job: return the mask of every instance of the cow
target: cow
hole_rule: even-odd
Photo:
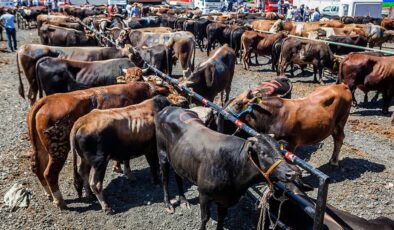
[[[167,33],[162,33],[144,32],[133,30],[127,36],[121,35],[116,41],[119,45],[126,44],[130,44],[134,47],[151,47],[158,44],[164,45],[173,50],[175,55],[176,60],[180,60],[184,74],[194,69],[195,49],[195,39],[193,33],[183,31]]]
[[[383,114],[388,114],[388,111],[391,100],[394,95],[394,70],[392,64],[394,60],[394,57],[378,56],[361,53],[351,53],[342,60],[339,67],[338,78],[337,82],[343,82],[347,84],[353,95],[356,88],[358,87],[365,92],[375,90],[382,93],[383,97],[383,106],[382,110]]]
[[[282,191],[280,190],[275,191],[273,195],[268,198],[267,202],[269,206],[269,210],[272,214],[281,213],[280,218],[279,216],[280,221],[291,229],[312,229],[314,224],[314,219],[306,211],[309,207],[313,209],[316,205],[316,200],[309,197],[303,190],[299,188],[293,183],[286,183],[286,189],[291,192],[304,204],[303,208],[290,200],[286,200],[281,204],[282,199],[274,199],[282,196]],[[339,209],[327,203],[323,219],[323,229],[349,229],[372,230],[390,230],[394,229],[394,221],[386,217],[379,217],[375,219],[366,220],[366,219],[353,215],[350,213]],[[270,229],[268,218],[266,218],[266,221],[262,229]]]
[[[338,43],[342,43],[352,45],[366,47],[368,43],[368,38],[364,36],[358,35],[354,36],[331,36],[326,40]],[[359,49],[353,48],[339,45],[329,44],[329,47],[331,51],[335,54],[340,55],[346,55],[352,52],[358,52],[361,50]]]
[[[36,22],[37,21],[37,17],[42,13],[46,13],[46,10],[40,7],[28,7],[30,8],[24,7],[22,7],[18,9],[17,8],[16,13],[18,28],[25,29],[30,29],[31,25],[32,22]]]
[[[30,85],[29,91],[27,95],[31,105],[35,102],[38,91],[38,86],[36,80],[37,78],[35,70],[37,61],[42,58],[48,56],[53,57],[57,57],[65,59],[71,59],[85,61],[92,61],[126,57],[130,54],[129,49],[104,48],[102,47],[64,47],[48,46],[37,44],[25,44],[20,47],[16,53],[19,82],[19,93],[22,98],[25,98],[24,88],[21,76],[21,67]]]
[[[52,199],[57,206],[62,209],[67,208],[59,189],[58,180],[60,172],[63,167],[70,149],[69,136],[73,123],[80,117],[88,113],[94,109],[103,109],[116,108],[138,103],[150,98],[159,93],[168,93],[168,89],[149,83],[137,83],[124,84],[93,88],[66,93],[55,94],[42,98],[34,104],[28,114],[28,131],[29,137],[33,150],[30,157],[32,170],[37,176],[49,199]]]
[[[337,61],[329,47],[326,43],[315,41],[308,41],[296,38],[286,38],[282,45],[281,53],[279,63],[279,75],[285,75],[285,70],[290,63],[291,67],[291,76],[294,77],[293,68],[293,64],[299,64],[303,65],[308,64],[312,64],[314,72],[314,81],[317,82],[316,74],[319,70],[319,80],[321,84],[324,84],[322,77],[323,68],[325,67],[329,69],[331,72],[336,73],[337,71]]]
[[[70,28],[72,28],[83,31],[83,28],[79,21],[76,18],[68,16],[60,15],[47,15],[39,14],[37,18],[37,27],[38,35],[40,35],[40,30],[41,26],[45,24],[63,27]]]
[[[142,60],[147,61],[147,62],[161,71],[170,75],[171,75],[172,71],[172,65],[176,63],[174,63],[173,50],[164,45],[158,44],[151,47],[144,47],[132,49],[130,49],[131,53],[129,56],[132,61],[139,64],[142,57]],[[139,67],[143,67],[141,64]]]
[[[103,194],[103,182],[107,164],[110,159],[128,162],[130,158],[138,157],[144,154],[149,164],[152,176],[152,180],[155,184],[159,184],[158,169],[158,160],[156,148],[155,127],[155,117],[157,113],[165,107],[179,102],[171,101],[163,96],[159,95],[135,105],[131,105],[123,108],[119,108],[103,110],[96,109],[78,119],[74,124],[70,133],[70,144],[74,159],[74,185],[80,198],[82,195],[83,186],[88,197],[92,197],[92,191],[99,201],[103,210],[108,214],[112,214],[113,210],[109,206],[105,200]],[[130,170],[129,165],[125,169],[125,174],[130,179],[135,179]],[[81,159],[81,163],[77,172],[77,153]],[[179,101],[182,103],[186,101],[185,99]],[[95,178],[92,181],[88,178]]]
[[[387,30],[394,30],[394,22],[393,20],[388,18],[384,18],[381,23],[381,27],[385,28]]]
[[[209,20],[204,18],[199,18],[201,19],[196,19],[194,27],[194,33],[193,33],[196,39],[196,41],[201,51],[202,52],[203,52],[204,40],[204,38],[207,38],[207,26],[213,22]]]
[[[123,74],[124,70],[125,70],[136,65],[127,58],[115,59],[111,59],[100,61],[83,61],[69,60],[60,58],[48,57],[44,57],[39,60],[36,65],[36,71],[39,93],[39,97],[43,97],[43,91],[47,96],[56,93],[64,93],[77,90],[100,86],[115,84],[117,83],[117,77]]]
[[[211,101],[212,101],[218,93],[221,93],[221,100],[222,104],[229,99],[229,95],[231,90],[231,85],[235,67],[236,58],[234,50],[226,44],[225,45],[216,49],[212,51],[207,61],[205,61],[199,64],[195,71],[192,72],[181,84],[191,88],[202,96]],[[226,92],[226,96],[225,101],[223,101],[224,91]]]
[[[243,101],[245,100],[251,103],[255,103],[260,101],[267,97],[276,96],[289,99],[291,98],[292,87],[292,83],[288,78],[284,77],[278,77],[278,78],[271,80],[261,82],[259,85],[253,88],[246,90],[236,97],[231,99],[225,104],[224,108],[228,113],[228,105],[234,101]],[[238,136],[244,137],[248,136],[239,129],[231,122],[227,120],[221,115],[219,114],[217,118],[217,130],[222,133],[227,134],[238,134]]]
[[[207,56],[209,56],[211,49],[215,47],[214,46],[215,42],[217,42],[221,45],[225,44],[227,41],[223,35],[224,31],[228,26],[224,24],[220,23],[212,23],[208,25],[207,25],[206,29],[207,39]]]
[[[161,23],[161,21],[159,17],[155,16],[148,16],[150,17],[136,18],[129,18],[126,22],[129,28],[134,29],[139,29],[149,27],[159,27]]]
[[[308,96],[304,98],[294,100],[277,97],[268,97],[255,103],[248,99],[238,98],[230,103],[226,108],[229,112],[253,128],[258,132],[273,134],[277,140],[284,140],[288,142],[287,149],[293,153],[298,146],[316,144],[331,135],[334,140],[334,148],[330,163],[333,166],[339,166],[338,159],[340,151],[344,138],[344,127],[348,118],[351,106],[352,96],[348,86],[344,84],[338,84],[336,85],[324,86],[317,89]],[[316,117],[310,116],[310,114],[320,114]]]
[[[241,41],[242,47],[244,51],[242,55],[242,60],[244,67],[247,71],[249,68],[249,61],[251,52],[255,53],[256,64],[259,64],[257,59],[258,55],[271,55],[272,53],[273,45],[277,40],[286,38],[286,34],[281,32],[274,34],[268,34],[260,33],[253,31],[247,31],[241,36]]]
[[[218,209],[218,220],[217,229],[223,229],[224,221],[228,208],[236,204],[249,187],[263,180],[261,172],[267,172],[264,176],[269,184],[278,181],[294,181],[299,175],[297,168],[284,162],[280,152],[279,143],[267,135],[262,134],[247,140],[234,136],[220,134],[206,127],[198,117],[196,113],[171,106],[162,110],[156,117],[156,128],[157,148],[161,172],[164,195],[164,204],[167,211],[173,214],[174,208],[170,202],[168,190],[169,166],[173,167],[175,174],[181,206],[189,205],[184,195],[182,178],[186,178],[198,187],[201,212],[201,229],[205,229],[210,217],[210,210],[211,202],[216,202]],[[199,138],[193,138],[198,134]]]
[[[78,30],[72,29],[56,26],[44,24],[40,29],[40,36],[41,44],[45,45],[56,46],[67,46],[65,47],[74,46],[97,46],[98,43],[95,37]]]

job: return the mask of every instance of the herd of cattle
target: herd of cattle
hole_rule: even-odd
[[[383,94],[383,113],[387,113],[394,91],[394,58],[380,53],[362,52],[353,48],[332,46],[322,42],[287,37],[293,35],[323,39],[361,46],[378,46],[393,39],[392,21],[363,18],[367,23],[353,23],[357,18],[298,23],[283,21],[277,14],[266,14],[263,19],[255,14],[201,15],[200,11],[159,9],[144,9],[145,18],[126,18],[120,14],[107,18],[103,13],[105,8],[97,6],[64,6],[60,13],[46,14],[40,8],[16,9],[22,18],[33,14],[41,44],[25,44],[16,52],[21,96],[25,97],[22,75],[23,71],[29,85],[27,96],[32,106],[28,114],[28,132],[33,151],[31,158],[32,171],[36,174],[48,197],[61,209],[66,208],[58,183],[60,173],[66,161],[69,151],[73,153],[74,185],[80,198],[84,189],[86,197],[96,197],[105,212],[113,213],[103,194],[103,180],[109,160],[114,160],[113,170],[122,172],[120,163],[124,163],[124,172],[130,180],[135,179],[128,164],[130,159],[144,154],[149,164],[154,184],[163,183],[164,203],[167,212],[174,213],[174,207],[170,202],[168,190],[169,165],[174,169],[179,195],[179,202],[182,207],[189,206],[184,194],[182,178],[186,178],[198,186],[203,230],[210,217],[210,203],[215,202],[218,206],[218,229],[222,229],[228,208],[236,203],[249,187],[263,181],[270,183],[280,181],[286,183],[289,189],[313,205],[315,201],[304,194],[310,187],[302,182],[300,169],[282,159],[281,151],[283,144],[290,153],[300,146],[318,143],[330,136],[335,140],[330,164],[339,167],[339,154],[345,137],[344,130],[357,87],[365,92],[376,91]],[[212,102],[220,92],[224,109],[262,134],[256,137],[249,137],[234,125],[209,109],[201,106],[201,102],[190,99],[178,88],[167,84],[145,67],[146,61],[168,75],[179,59],[183,72],[178,84],[189,87]],[[230,99],[231,84],[238,59],[248,70],[253,53],[257,64],[257,55],[271,56],[272,68],[280,77],[262,83]],[[308,64],[313,66],[315,82],[318,72],[320,82],[324,84],[322,76],[324,67],[338,75],[337,83],[320,87],[303,99],[291,99],[292,83],[284,74],[289,64],[292,76],[294,63],[304,69]],[[384,217],[366,220],[329,206],[323,222],[330,229],[394,229],[394,221]],[[306,216],[300,219],[301,207],[287,202],[283,207],[281,221],[297,229],[306,229],[312,220]],[[197,48],[207,51],[208,58],[195,66],[195,53]],[[271,198],[270,203],[274,207],[278,202]]]

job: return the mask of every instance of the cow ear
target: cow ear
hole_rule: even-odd
[[[205,76],[206,83],[208,87],[212,87],[212,86],[214,82],[215,76],[216,78],[215,74],[216,76],[215,66],[212,64],[210,64],[209,69],[209,74],[206,73]]]

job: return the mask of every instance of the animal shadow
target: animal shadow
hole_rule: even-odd
[[[357,158],[345,157],[339,163],[339,168],[334,168],[328,163],[325,164],[319,167],[318,169],[330,177],[332,183],[336,183],[341,182],[347,180],[354,180],[362,176],[366,172],[373,172],[377,173],[381,172],[385,170],[385,166],[381,164],[369,161],[370,160],[361,159]],[[303,178],[304,181],[310,185],[316,188],[319,186],[319,181],[317,177],[313,175],[310,175]]]

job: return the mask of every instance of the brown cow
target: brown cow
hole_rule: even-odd
[[[387,30],[394,30],[394,21],[392,19],[388,18],[384,18],[381,23],[381,26]]]
[[[71,23],[77,23],[77,21],[74,17],[59,15],[46,15],[42,14],[37,16],[37,29],[39,37],[40,35],[40,29],[43,24],[48,24],[58,26],[63,26],[64,24]]]
[[[289,64],[291,65],[291,76],[294,76],[293,69],[293,64],[304,65],[309,64],[313,64],[314,74],[314,81],[317,82],[317,71],[319,71],[319,80],[322,85],[323,83],[322,76],[323,68],[325,67],[329,69],[330,71],[335,73],[337,70],[337,61],[329,47],[328,44],[316,41],[309,41],[301,39],[295,38],[286,38],[283,42],[281,50],[280,58],[279,63],[279,71],[278,75],[284,75],[286,69]]]
[[[38,86],[36,80],[37,79],[35,70],[37,61],[43,57],[49,56],[52,57],[57,57],[65,59],[71,59],[85,61],[107,60],[108,59],[127,57],[130,53],[128,48],[122,49],[98,47],[62,47],[50,46],[35,44],[25,44],[19,48],[16,54],[17,60],[17,64],[19,79],[19,93],[21,97],[25,98],[23,85],[20,72],[20,66],[21,66],[30,86],[28,94],[28,98],[31,105],[35,102],[38,91]]]
[[[199,64],[195,71],[190,74],[187,78],[182,84],[190,87],[196,92],[207,99],[213,101],[215,97],[218,93],[221,93],[221,100],[222,104],[229,99],[229,95],[231,90],[231,85],[235,67],[236,58],[234,50],[226,44],[225,45],[216,49],[212,51],[207,61],[205,61]],[[226,96],[225,100],[223,100],[224,92],[226,92]]]
[[[194,70],[195,54],[195,48],[196,44],[193,38],[183,38],[176,41],[172,39],[167,43],[167,47],[173,50],[173,56],[172,58],[173,62],[173,66],[174,64],[175,66],[178,59],[180,63],[183,70],[183,76],[188,76]]]
[[[94,36],[89,34],[85,34],[84,32],[78,30],[72,29],[51,25],[43,24],[40,29],[40,40],[43,45],[58,46],[97,46],[98,42]]]
[[[368,55],[364,53],[351,53],[341,61],[339,68],[338,77],[338,82],[343,82],[347,84],[354,95],[354,90],[358,87],[365,92],[375,90],[383,94],[383,106],[382,111],[385,115],[389,112],[388,110],[391,100],[394,95],[394,69],[393,65],[394,61],[394,57]],[[354,97],[352,101],[355,101]]]
[[[53,199],[55,204],[61,209],[67,207],[59,189],[58,180],[60,171],[63,167],[70,149],[69,142],[69,136],[73,123],[80,117],[88,113],[94,109],[103,109],[114,108],[139,103],[144,100],[152,97],[157,93],[164,91],[169,92],[167,88],[158,87],[153,84],[136,82],[134,83],[93,88],[61,94],[56,94],[45,97],[36,102],[28,113],[28,121],[29,137],[34,151],[31,155],[31,161],[32,171],[36,174],[45,190],[49,199]]]
[[[260,33],[253,31],[247,31],[245,32],[244,32],[241,38],[241,44],[244,51],[242,57],[243,64],[245,69],[248,70],[249,68],[249,64],[248,64],[252,50],[255,54],[256,65],[257,63],[258,65],[258,61],[257,59],[258,55],[271,55],[273,47],[273,45],[278,39],[282,39],[286,37],[285,33],[281,32],[274,34],[268,34]]]
[[[103,210],[107,213],[112,213],[113,211],[106,202],[103,195],[103,183],[106,167],[110,159],[125,161],[127,164],[130,158],[138,157],[144,154],[149,164],[152,176],[152,183],[159,184],[158,169],[158,157],[156,148],[155,127],[155,119],[156,113],[160,111],[165,107],[174,104],[183,103],[187,102],[186,98],[175,101],[171,101],[171,97],[167,98],[163,96],[159,95],[151,99],[146,100],[139,104],[129,106],[122,108],[118,108],[103,110],[94,110],[86,115],[79,118],[74,124],[70,134],[71,151],[74,157],[74,185],[80,198],[82,195],[82,187],[84,187],[86,194],[91,197],[93,193],[99,201]],[[129,179],[136,180],[126,163],[125,173]],[[77,153],[81,158],[81,164],[77,173],[76,157]]]
[[[307,97],[300,99],[285,99],[278,97],[269,97],[262,100],[256,104],[252,102],[238,98],[230,103],[227,109],[236,116],[251,107],[252,111],[247,113],[243,113],[240,119],[259,132],[273,134],[277,140],[285,139],[288,143],[287,149],[292,152],[299,146],[315,144],[323,140],[331,135],[334,139],[334,147],[333,154],[330,161],[332,165],[338,166],[338,158],[341,146],[342,146],[344,137],[344,128],[350,112],[352,96],[348,86],[343,84],[320,87]],[[317,116],[311,116],[311,114],[317,114]]]

